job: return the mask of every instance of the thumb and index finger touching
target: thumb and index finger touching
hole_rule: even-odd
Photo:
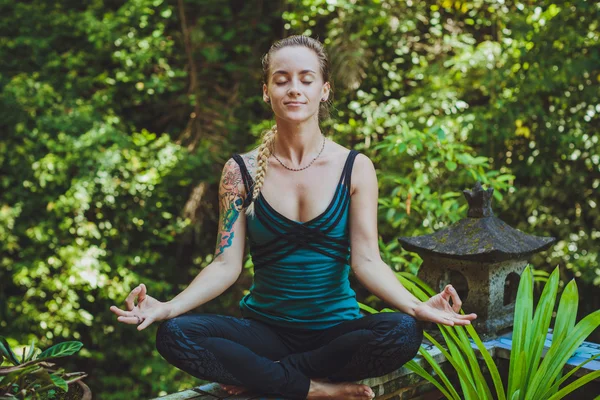
[[[118,307],[113,305],[110,308],[111,311],[120,316],[132,316],[131,311],[135,308],[135,303],[140,304],[146,297],[146,286],[142,283],[132,290],[126,298],[125,301],[125,310],[122,310]],[[134,301],[137,299],[137,302]]]
[[[139,332],[154,322],[154,318],[145,318],[140,321],[139,315],[134,315],[133,310],[136,304],[138,305],[146,299],[147,290],[145,284],[142,283],[131,291],[125,300],[125,310],[122,310],[114,305],[110,307],[110,310],[117,315],[119,321],[129,324],[136,324]]]
[[[144,284],[142,283],[132,290],[128,296],[127,297],[125,301],[126,306],[129,311],[133,310],[135,304],[134,300],[138,299],[137,300],[137,304],[141,303],[145,298],[146,296],[146,288]]]
[[[448,284],[440,294],[444,300],[449,302],[450,299],[452,299],[452,308],[459,318],[472,319],[476,318],[476,314],[472,313],[467,315],[459,314],[460,310],[462,306],[462,302],[457,292],[451,284]]]

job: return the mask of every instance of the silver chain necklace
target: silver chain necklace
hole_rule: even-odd
[[[316,157],[306,166],[302,168],[294,169],[296,168],[291,168],[287,166],[276,156],[274,152],[273,151],[273,155],[280,164],[285,168],[291,171],[300,171],[306,169],[311,166],[314,162],[321,154],[324,148],[326,139],[324,135],[322,135],[323,137],[323,143],[320,151]]]

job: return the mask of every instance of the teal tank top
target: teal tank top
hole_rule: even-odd
[[[240,309],[243,316],[279,326],[306,329],[324,329],[348,320],[361,318],[355,292],[351,288],[348,278],[350,270],[349,214],[351,173],[357,151],[351,150],[346,161],[333,198],[326,210],[316,217],[304,223],[287,218],[276,211],[260,193],[255,202],[255,216],[247,216],[247,235],[254,267],[254,280],[249,292],[240,302]],[[242,158],[236,153],[233,157],[240,167],[247,194],[244,209],[250,204],[253,182]]]

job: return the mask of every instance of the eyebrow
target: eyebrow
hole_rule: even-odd
[[[288,72],[284,70],[278,70],[274,72],[273,72],[272,76],[273,76],[277,74],[288,74]],[[302,74],[311,73],[316,74],[316,72],[312,70],[308,69],[304,69],[306,70],[303,70],[299,73]]]

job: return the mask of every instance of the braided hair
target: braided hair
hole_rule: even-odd
[[[274,125],[263,134],[262,142],[258,148],[257,161],[257,166],[252,195],[252,200],[245,213],[248,215],[254,216],[254,201],[258,196],[263,185],[268,165],[268,160],[272,152],[272,148],[277,132],[277,125]]]

